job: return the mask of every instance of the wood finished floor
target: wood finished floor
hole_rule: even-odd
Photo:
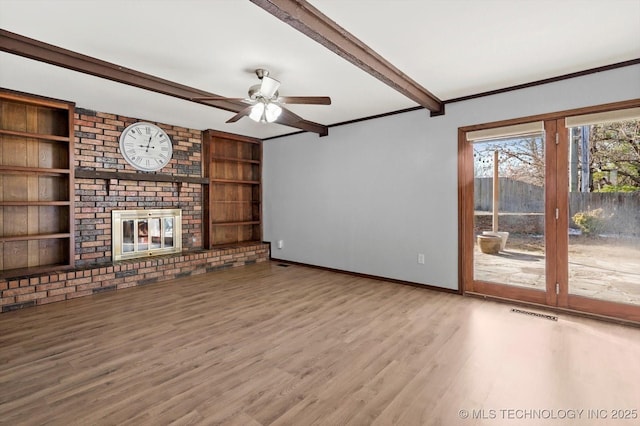
[[[640,329],[564,315],[556,322],[511,312],[509,305],[298,266],[284,268],[270,262],[7,313],[0,315],[0,425],[169,425],[197,424],[208,425],[521,425],[594,424],[633,425],[639,420],[607,420],[588,419],[586,411],[576,420],[509,419],[510,410],[570,410],[640,410]],[[459,410],[469,410],[470,419],[462,419]]]

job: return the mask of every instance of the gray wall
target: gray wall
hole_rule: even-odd
[[[640,98],[640,65],[624,68],[511,92],[447,105],[445,116],[430,118],[428,112],[422,110],[331,128],[327,137],[320,138],[312,134],[300,134],[267,141],[264,145],[263,185],[264,240],[272,242],[272,256],[281,259],[453,289],[457,288],[458,249],[457,238],[457,131],[458,127],[637,98]],[[427,263],[420,265],[417,261],[417,253],[425,253]],[[277,249],[277,240],[284,240],[283,249]]]

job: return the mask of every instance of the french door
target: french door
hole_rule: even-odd
[[[461,288],[466,292],[609,316],[640,322],[640,183],[634,174],[640,171],[640,100],[622,104],[562,113],[491,125],[462,128],[459,135],[459,199],[460,219],[459,234],[460,252],[459,271]]]

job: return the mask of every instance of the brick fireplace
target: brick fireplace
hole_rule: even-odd
[[[76,251],[75,261],[77,266],[112,262],[112,248],[111,210],[171,209],[178,208],[182,210],[182,249],[186,251],[202,248],[202,183],[154,181],[154,175],[161,174],[189,178],[198,178],[202,177],[201,155],[202,131],[159,124],[171,138],[173,145],[173,158],[167,167],[156,173],[136,173],[149,180],[142,180],[79,178],[79,171],[134,172],[118,152],[118,137],[125,127],[137,121],[137,119],[76,108],[75,137],[75,165],[76,169],[75,200]]]
[[[173,145],[173,158],[167,167],[156,173],[137,173],[124,160],[118,151],[118,137],[124,128],[139,119],[75,108],[74,168],[76,172],[74,210],[75,236],[75,269],[54,271],[35,275],[0,279],[0,308],[1,312],[124,288],[214,271],[218,269],[244,265],[267,260],[269,256],[267,244],[239,245],[203,251],[203,231],[202,214],[203,191],[201,158],[202,146],[202,131],[158,123],[171,138]],[[157,209],[179,209],[181,213],[181,236],[174,236],[180,239],[181,249],[155,257],[124,260],[116,259],[112,247],[112,214],[114,210],[153,210]],[[120,172],[136,178],[88,177],[99,173],[106,175],[112,172]],[[175,181],[162,181],[157,175],[172,176]]]

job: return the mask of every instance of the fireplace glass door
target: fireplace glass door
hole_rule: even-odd
[[[181,239],[177,234],[181,226],[181,209],[176,209],[161,210],[118,210],[112,212],[113,255],[115,260],[172,253],[181,251]]]
[[[122,222],[122,242],[121,246],[122,248],[122,252],[133,252],[135,249],[134,226],[135,226],[134,220],[126,220]]]
[[[173,247],[174,242],[173,239],[174,218],[163,218],[163,224],[161,236],[163,247]]]

